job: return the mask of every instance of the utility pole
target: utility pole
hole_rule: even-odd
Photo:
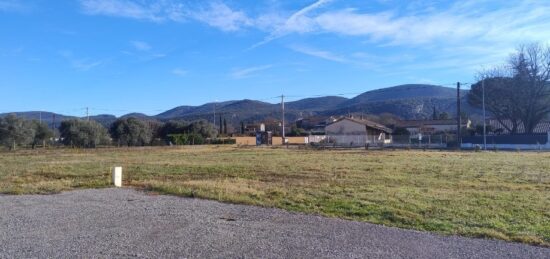
[[[284,99],[284,95],[281,95],[281,100],[282,116],[282,132],[283,144],[285,144],[285,112]]]
[[[483,134],[484,150],[487,150],[487,146],[486,131],[486,117],[485,98],[485,78],[483,78],[482,81],[482,100],[483,118]]]
[[[216,102],[214,102],[213,107],[213,120],[214,128],[216,128]]]
[[[40,110],[39,115],[39,123],[42,124],[42,113]]]
[[[53,138],[54,144],[56,140],[55,127],[55,113],[52,113],[52,126]]]
[[[220,135],[223,134],[223,130],[222,117],[222,113],[220,113],[219,118],[219,125],[220,123],[219,128],[219,133]]]
[[[460,82],[457,82],[457,144],[459,151],[461,148],[461,112],[460,93],[460,86],[461,86]]]
[[[86,107],[86,113],[87,121],[89,121],[89,109],[90,108]]]

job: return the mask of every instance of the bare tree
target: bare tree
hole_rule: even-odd
[[[479,76],[479,82],[473,85],[468,95],[468,102],[475,107],[481,108],[482,104],[483,84],[485,87],[485,94],[486,108],[506,129],[512,133],[517,133],[520,125],[523,125],[526,133],[532,133],[539,122],[545,118],[550,114],[550,47],[539,44],[522,45],[511,55],[507,65],[495,68],[481,72]]]
[[[541,120],[545,118],[550,112],[550,46],[543,46],[539,44],[532,44],[525,46],[520,46],[516,54],[512,55],[509,62],[512,68],[515,88],[517,89],[516,97],[524,103],[521,107],[520,111],[522,120],[526,133],[532,133],[535,128]]]

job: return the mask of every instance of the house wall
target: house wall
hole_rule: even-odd
[[[365,125],[345,119],[331,124],[325,127],[325,131],[327,135],[365,135],[367,134],[366,127]]]
[[[428,129],[430,129],[430,131],[437,132],[443,132],[448,131],[455,132],[457,128],[456,125],[425,125],[422,127],[425,132]],[[420,128],[418,127],[407,127],[407,130],[412,134],[416,134],[420,132]]]
[[[235,139],[237,145],[251,146],[255,146],[256,144],[256,138],[254,137],[232,137],[232,139]],[[291,144],[305,144],[309,143],[309,139],[306,135],[306,137],[287,137],[288,143]],[[272,144],[275,145],[282,145],[282,137],[278,136],[273,136],[272,139]]]
[[[309,142],[309,138],[307,136],[303,137],[297,136],[299,137],[287,137],[288,143],[291,144],[308,144]]]
[[[368,135],[330,135],[327,137],[330,143],[333,143],[339,146],[364,147],[366,144],[373,145],[382,143],[386,143],[386,140],[380,140],[379,141],[378,136]],[[390,140],[387,141],[390,142]]]
[[[391,139],[386,139],[386,133],[380,130],[368,127],[363,124],[348,120],[342,120],[328,125],[325,129],[327,137],[331,143],[335,143],[336,145],[347,146],[364,146],[368,144],[391,143]]]
[[[328,137],[325,135],[310,135],[308,138],[308,143],[318,143],[323,141]]]
[[[256,144],[256,137],[232,137],[232,139],[235,139],[237,145],[242,145],[255,146]]]

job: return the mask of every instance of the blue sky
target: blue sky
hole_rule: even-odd
[[[275,96],[283,94],[299,98],[326,94],[355,93],[406,83],[450,84],[457,81],[473,82],[477,71],[503,63],[519,43],[550,42],[550,1],[524,0],[511,1],[491,0],[436,1],[360,0],[227,1],[185,0],[20,0],[0,0],[0,91],[3,95],[0,112],[42,110],[74,115],[84,115],[84,107],[90,107],[92,114],[109,113],[119,115],[134,111],[152,115],[179,105],[196,105],[208,102],[247,98],[276,102]]]

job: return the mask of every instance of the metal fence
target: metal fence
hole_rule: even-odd
[[[431,135],[392,135],[392,143],[387,146],[396,147],[419,148],[445,148],[455,146],[457,145],[456,139],[456,135],[450,134],[435,134]]]
[[[376,146],[382,146],[391,143],[391,138],[387,138],[387,139],[382,136],[368,135],[327,135],[323,143],[332,144],[333,146],[344,147],[355,147]]]

